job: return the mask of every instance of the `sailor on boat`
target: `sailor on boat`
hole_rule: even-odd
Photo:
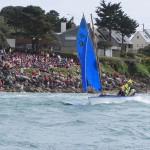
[[[133,80],[129,79],[126,84],[123,85],[120,90],[118,94],[118,96],[133,96],[136,92],[136,91],[133,86],[133,83],[135,83]]]

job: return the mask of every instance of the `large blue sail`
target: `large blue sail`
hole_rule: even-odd
[[[82,83],[84,91],[86,92],[87,90],[87,85],[88,85],[92,86],[95,90],[100,91],[101,91],[101,88],[99,76],[98,69],[95,56],[93,47],[91,42],[90,35],[89,35],[86,23],[84,17],[83,17],[80,24],[77,35],[77,45],[78,57],[80,62],[81,70]]]
[[[99,72],[97,64],[95,55],[92,43],[91,44],[91,40],[89,36],[88,34],[86,48],[85,58],[86,74],[86,78],[88,82],[89,85],[92,86],[95,90],[100,91],[101,91],[102,87],[101,89],[100,79]]]
[[[80,25],[78,29],[77,37],[76,42],[77,42],[76,45],[77,45],[78,57],[80,62],[81,68],[81,72],[82,82],[83,88],[86,93],[87,89],[87,83],[85,71],[85,58],[86,44],[88,32],[86,27],[86,23],[84,17],[83,17],[81,21]]]

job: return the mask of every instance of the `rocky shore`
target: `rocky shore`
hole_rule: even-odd
[[[50,56],[48,53],[38,54],[28,54],[16,51],[17,52],[9,53],[1,52],[0,55],[0,92],[34,92],[67,93],[82,93],[83,91],[81,79],[80,67],[78,59],[69,58],[65,57],[61,57],[58,53],[57,55],[53,53]],[[128,77],[121,75],[117,72],[109,73],[103,69],[101,75],[101,80],[102,86],[104,91],[111,93],[115,93],[119,91],[120,87],[127,82],[130,78],[135,81],[134,86],[138,93],[147,93],[150,89],[150,77],[145,77],[145,78],[137,76]],[[93,93],[97,93],[95,90],[89,87],[87,92]]]
[[[17,75],[15,73],[16,70],[12,69],[10,70],[9,83],[10,84],[8,84],[4,82],[3,86],[0,87],[0,91],[7,92],[39,92],[44,93],[42,92],[59,93],[82,93],[83,91],[81,80],[80,71],[80,67],[77,65],[73,67],[75,71],[72,73],[58,71],[54,71],[52,68],[49,72],[44,71],[40,71],[40,74],[37,74],[34,76],[30,73],[23,74]],[[112,93],[116,93],[122,85],[128,81],[128,80],[125,76],[121,75],[117,72],[112,73],[114,74],[110,74],[107,72],[103,71],[101,75],[102,79],[102,83],[103,89],[105,92]],[[137,78],[134,77],[134,82],[135,80],[134,86],[136,89],[138,93],[146,93],[150,90],[149,83],[149,79]],[[88,90],[89,93],[97,93],[96,91],[89,87]],[[47,76],[47,80],[44,80],[45,76]],[[3,78],[3,76],[0,77]]]

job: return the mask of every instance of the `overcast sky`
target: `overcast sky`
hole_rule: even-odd
[[[51,10],[53,10],[57,11],[60,15],[60,17],[66,16],[69,20],[72,17],[70,16],[74,16],[74,22],[77,24],[75,25],[79,25],[83,13],[84,13],[86,18],[87,22],[90,22],[90,14],[92,14],[94,18],[97,17],[96,12],[95,14],[96,7],[100,6],[100,4],[101,0],[0,0],[0,9],[7,6],[26,6],[30,5],[39,6],[47,12]],[[122,10],[132,19],[136,20],[140,25],[138,29],[138,30],[142,30],[143,26],[142,27],[143,22],[144,24],[145,29],[150,29],[150,10],[149,12],[150,6],[150,0],[106,0],[106,2],[117,3],[121,2]]]

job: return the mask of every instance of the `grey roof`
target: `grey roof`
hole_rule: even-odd
[[[123,43],[122,42],[122,38],[121,33],[115,30],[112,30],[111,33],[111,37],[119,44]],[[126,36],[124,36],[123,41],[124,44],[133,44],[131,40]],[[104,28],[100,28],[98,30],[103,34],[106,36],[106,32],[108,36],[108,31],[109,33],[108,29]],[[106,38],[106,37],[105,36],[105,38]]]
[[[150,39],[150,29],[144,29],[144,31],[148,36]]]
[[[143,38],[144,38],[146,42],[150,42],[150,38],[145,32],[141,31],[139,31],[139,32]],[[149,31],[150,33],[150,30]]]
[[[105,37],[99,32],[97,31],[99,30],[94,28],[94,31],[97,38],[101,41],[101,40],[106,41]]]
[[[121,32],[118,32],[114,30],[112,30],[112,34],[111,34],[114,39],[119,43],[122,43],[122,37],[120,33]],[[130,42],[130,39],[126,36],[125,35],[123,39],[125,40],[123,40],[124,44],[133,44],[131,40]]]

